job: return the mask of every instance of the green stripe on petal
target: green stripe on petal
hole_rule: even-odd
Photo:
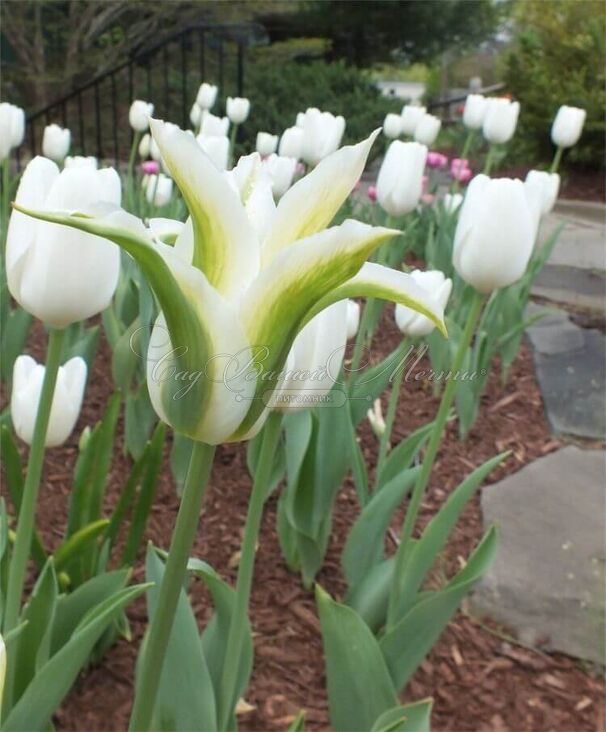
[[[238,297],[246,288],[258,272],[259,264],[259,247],[257,239],[238,194],[230,185],[225,177],[202,150],[193,136],[179,129],[170,129],[160,120],[150,120],[150,128],[166,166],[182,194],[193,222],[194,238],[194,251],[192,264],[203,272],[211,285],[221,294],[230,299]]]
[[[270,233],[263,246],[261,254],[264,267],[268,265],[277,253],[295,241],[308,237],[326,228],[330,223],[361,177],[370,150],[380,130],[375,130],[367,139],[355,145],[341,148],[324,159],[307,175],[292,186],[279,201]]]
[[[445,326],[443,309],[436,300],[417,284],[411,276],[403,272],[373,263],[366,263],[357,274],[322,298],[309,312],[305,320],[306,323],[317,314],[333,303],[343,299],[355,297],[369,297],[391,301],[405,306],[427,317],[433,322],[443,335],[447,337],[447,331]]]

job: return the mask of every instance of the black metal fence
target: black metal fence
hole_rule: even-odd
[[[204,81],[217,84],[222,97],[243,94],[246,49],[251,38],[259,31],[254,24],[205,24],[189,28],[152,46],[137,50],[124,62],[96,77],[45,107],[28,116],[24,143],[15,151],[18,169],[27,160],[41,152],[43,131],[46,125],[56,123],[71,130],[71,155],[94,155],[99,159],[110,160],[116,165],[128,158],[133,136],[128,120],[128,110],[133,99],[142,98],[155,104],[155,116],[177,123],[183,128],[189,125],[189,114],[200,83]]]

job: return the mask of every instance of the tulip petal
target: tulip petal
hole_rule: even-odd
[[[367,139],[355,145],[341,148],[324,159],[307,175],[292,186],[280,199],[269,235],[263,246],[262,253],[263,266],[267,266],[278,252],[294,242],[317,233],[328,226],[362,175],[370,149],[380,130],[375,130]]]
[[[259,252],[257,240],[238,195],[200,147],[193,136],[179,129],[170,129],[162,121],[150,120],[150,127],[165,164],[184,198],[193,222],[195,247],[192,264],[203,272],[211,285],[227,298],[237,298],[256,275],[259,267]]]
[[[418,285],[409,274],[374,263],[366,263],[357,274],[322,298],[308,314],[305,320],[307,322],[322,310],[338,300],[355,297],[370,297],[392,301],[405,306],[425,316],[434,323],[443,335],[447,336],[444,320],[443,308],[425,289]]]

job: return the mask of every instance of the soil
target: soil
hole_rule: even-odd
[[[594,669],[561,654],[549,655],[523,647],[504,630],[471,615],[465,606],[456,616],[410,683],[404,696],[406,700],[434,697],[433,731],[481,732],[582,731],[604,728],[603,683]],[[322,648],[313,594],[303,589],[298,577],[289,572],[282,559],[275,530],[276,496],[270,498],[265,512],[257,556],[251,610],[255,647],[254,673],[245,699],[254,709],[238,718],[241,731],[285,730],[301,707],[306,710],[306,730],[329,730]],[[455,423],[451,423],[439,453],[421,513],[421,525],[432,516],[453,488],[474,468],[497,452],[507,449],[512,453],[490,476],[489,483],[562,446],[548,431],[529,349],[524,346],[513,366],[508,384],[503,389],[497,369],[491,376],[479,419],[465,444],[458,441]],[[56,729],[67,731],[126,731],[132,696],[134,663],[146,620],[145,604],[142,598],[128,609],[133,641],[119,640],[100,665],[83,672],[54,718]],[[250,487],[243,444],[219,447],[194,551],[232,582],[235,577],[234,558],[239,549]],[[110,350],[103,341],[95,363],[79,425],[66,446],[48,451],[39,503],[38,524],[48,548],[57,545],[65,525],[69,488],[80,430],[100,417],[111,392]],[[348,480],[336,501],[333,533],[325,565],[317,580],[336,598],[345,590],[339,562],[341,547],[358,510],[354,489]],[[404,386],[394,430],[397,440],[434,417],[438,402],[429,383],[409,378]],[[156,544],[167,549],[179,504],[166,458],[146,536]],[[467,508],[443,556],[440,570],[448,574],[456,570],[478,541],[483,528],[478,497]],[[129,461],[119,453],[113,464],[106,508],[118,499]],[[388,353],[400,339],[390,314],[384,316],[376,356]],[[192,585],[192,602],[202,627],[212,609],[199,581]],[[360,431],[363,448],[370,465],[375,464],[376,439],[366,422]],[[46,340],[41,327],[34,332],[29,351],[40,358]],[[143,578],[140,562],[134,579]]]

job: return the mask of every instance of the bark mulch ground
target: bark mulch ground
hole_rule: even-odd
[[[603,683],[596,670],[560,654],[549,655],[522,647],[504,630],[470,614],[466,606],[457,614],[406,690],[406,699],[434,697],[433,730],[465,732],[593,731],[604,727]],[[305,708],[307,730],[329,730],[322,649],[313,593],[303,589],[298,577],[288,571],[282,559],[275,530],[276,497],[272,497],[265,512],[256,564],[251,613],[255,642],[255,665],[246,699],[255,709],[240,717],[240,730],[285,730],[299,709]],[[421,523],[425,523],[467,473],[500,450],[511,450],[509,458],[489,477],[491,483],[561,446],[547,428],[529,349],[524,346],[503,389],[497,370],[491,376],[480,417],[466,443],[457,441],[456,424],[449,425],[422,508]],[[84,672],[54,718],[57,730],[126,731],[132,696],[134,663],[146,620],[144,600],[137,601],[129,610],[133,641],[121,640],[108,652],[101,665]],[[250,487],[243,444],[219,447],[194,552],[233,582]],[[99,418],[111,392],[109,349],[103,341],[95,365],[78,428],[64,447],[48,451],[39,505],[38,524],[48,547],[56,545],[63,531],[78,435],[83,427]],[[341,547],[358,511],[353,485],[346,483],[335,505],[334,530],[325,565],[317,580],[336,597],[345,590],[339,562]],[[407,378],[394,427],[399,439],[434,417],[438,405],[430,383]],[[479,497],[468,506],[437,569],[447,575],[457,569],[476,544],[482,531]],[[148,538],[158,545],[167,548],[178,505],[166,459],[149,523]],[[129,460],[117,454],[111,473],[108,507],[118,499]],[[384,318],[376,354],[387,354],[400,339],[390,317]],[[210,616],[211,608],[199,581],[192,588],[192,601],[201,624]],[[377,440],[365,423],[360,436],[369,464],[373,464]],[[35,330],[29,351],[40,357],[45,339],[41,329]],[[140,563],[134,579],[142,579]]]

